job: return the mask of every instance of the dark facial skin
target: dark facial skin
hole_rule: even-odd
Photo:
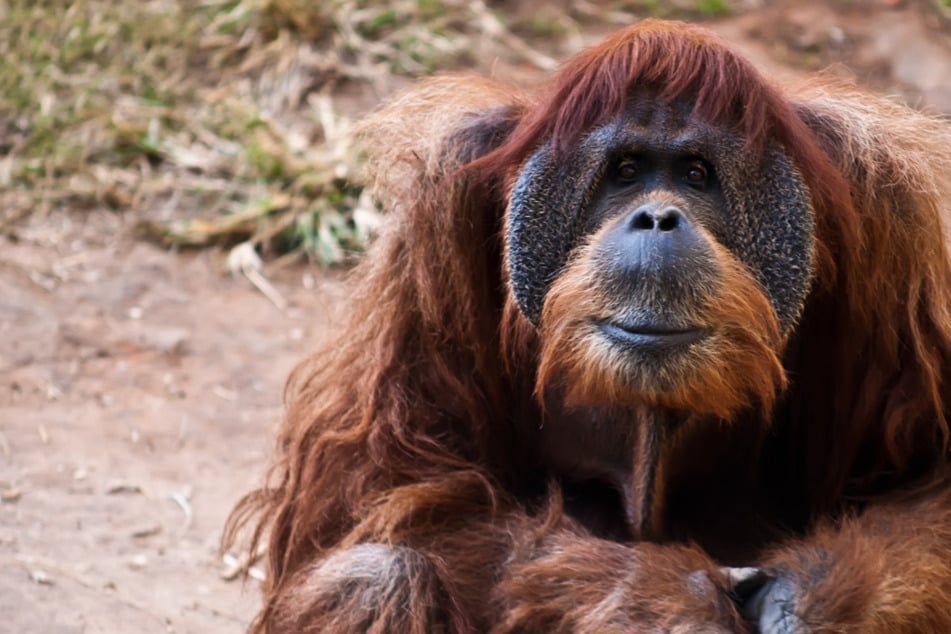
[[[603,180],[595,195],[585,229],[588,235],[605,229],[597,245],[604,290],[625,307],[618,319],[598,324],[601,333],[614,344],[644,353],[668,353],[702,339],[707,332],[690,319],[694,307],[702,303],[706,278],[712,276],[714,269],[709,241],[700,229],[717,232],[724,223],[724,200],[714,166],[694,153],[671,151],[645,143],[617,149],[609,160]]]
[[[683,199],[690,208],[690,214],[694,219],[708,225],[721,222],[723,196],[714,167],[702,157],[688,153],[675,153],[661,149],[647,148],[619,150],[609,163],[605,176],[591,208],[591,214],[585,227],[586,233],[593,233],[604,221],[628,210],[631,201],[667,197],[672,194]],[[633,228],[642,229],[652,229],[653,225],[644,223],[644,218],[640,218]],[[674,226],[661,224],[660,231],[671,230]]]

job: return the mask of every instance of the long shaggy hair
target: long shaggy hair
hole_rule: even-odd
[[[422,573],[403,561],[410,574],[437,578],[446,632],[478,628],[479,603],[494,573],[466,577],[459,566],[478,567],[483,553],[505,550],[507,525],[477,534],[464,528],[477,517],[489,526],[507,510],[521,508],[522,454],[515,423],[544,422],[542,399],[550,378],[564,371],[565,345],[556,335],[567,304],[584,300],[584,277],[558,279],[538,332],[516,308],[503,266],[506,201],[520,166],[543,141],[565,154],[587,130],[622,112],[633,89],[651,88],[665,101],[691,99],[694,118],[740,131],[750,149],[778,143],[794,161],[811,195],[816,218],[816,274],[803,316],[786,343],[768,306],[744,305],[715,309],[711,319],[758,322],[769,337],[748,341],[759,361],[740,371],[748,383],[734,397],[711,402],[716,373],[695,377],[696,389],[677,396],[677,402],[726,419],[741,416],[775,429],[802,503],[812,517],[833,511],[846,495],[873,495],[914,474],[926,474],[946,459],[949,437],[947,368],[951,366],[951,278],[944,222],[951,205],[951,135],[948,124],[829,80],[777,89],[708,31],[686,25],[644,21],[575,56],[540,90],[524,91],[492,81],[456,77],[431,79],[377,111],[360,129],[370,186],[387,211],[386,226],[350,279],[354,292],[342,329],[295,369],[286,388],[286,412],[269,484],[243,498],[230,518],[224,542],[231,543],[244,525],[253,526],[253,541],[268,540],[264,607],[253,629],[262,632],[321,612],[308,602],[306,581],[317,568],[334,565],[334,553],[363,544],[390,544],[439,552]],[[601,376],[582,376],[579,391],[607,401],[623,401],[624,388]],[[739,268],[727,276],[738,285],[756,284]],[[572,257],[584,263],[583,248]]]

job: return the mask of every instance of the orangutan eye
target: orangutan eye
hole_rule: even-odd
[[[641,172],[639,161],[635,158],[626,158],[621,160],[616,169],[616,175],[619,181],[632,181],[636,179],[640,176]]]
[[[688,164],[684,178],[689,184],[701,186],[706,184],[708,177],[708,171],[706,165],[700,161],[693,161]]]

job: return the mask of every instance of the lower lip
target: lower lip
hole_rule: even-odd
[[[607,322],[598,322],[597,325],[600,331],[610,339],[631,347],[659,350],[670,350],[683,347],[698,342],[707,336],[708,332],[702,329],[666,330],[645,328],[629,329]]]

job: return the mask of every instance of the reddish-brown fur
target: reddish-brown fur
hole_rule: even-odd
[[[373,185],[390,212],[386,228],[352,278],[356,290],[344,330],[294,371],[287,389],[287,412],[270,485],[246,497],[232,516],[226,542],[246,523],[268,544],[268,581],[254,632],[558,632],[699,631],[746,631],[720,565],[756,565],[794,580],[801,622],[815,632],[951,632],[951,489],[947,482],[949,386],[942,373],[951,364],[951,276],[944,223],[951,203],[951,133],[949,125],[847,87],[818,83],[779,91],[709,32],[687,25],[646,21],[571,59],[548,87],[530,94],[478,79],[435,79],[397,100],[367,123]],[[632,542],[567,513],[559,482],[548,483],[519,437],[519,425],[544,423],[543,398],[551,377],[571,375],[577,366],[556,333],[585,282],[584,253],[578,253],[548,300],[541,335],[517,312],[503,273],[503,201],[521,163],[547,138],[563,153],[591,127],[620,112],[633,87],[657,90],[663,99],[691,98],[696,118],[742,131],[751,149],[777,142],[793,158],[811,192],[817,225],[817,271],[810,298],[784,355],[773,313],[748,289],[749,273],[737,267],[709,319],[757,323],[745,348],[723,353],[743,364],[747,385],[727,399],[716,375],[698,377],[695,389],[657,396],[658,404],[730,419],[720,426],[684,429],[665,464],[663,504],[671,520],[644,533],[663,543]],[[624,387],[581,373],[575,402],[623,403]]]

